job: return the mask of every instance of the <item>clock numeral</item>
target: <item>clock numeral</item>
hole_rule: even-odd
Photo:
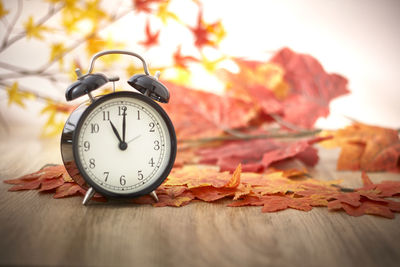
[[[140,112],[141,111],[137,110],[137,120],[140,120]]]
[[[91,169],[95,168],[96,164],[95,166],[95,159],[91,158],[89,161],[89,166]]]
[[[153,156],[150,161],[149,160],[149,164],[152,166],[150,167],[154,167],[155,162],[154,161]]]
[[[144,177],[144,176],[142,172],[142,170],[138,170],[138,180],[142,180]]]
[[[149,125],[150,129],[149,132],[155,132],[154,126],[155,128],[155,123],[154,122],[150,122]]]
[[[125,106],[119,106],[118,109],[118,115],[121,116],[122,116],[127,109],[127,107]]]
[[[84,145],[84,151],[86,152],[90,150],[90,142],[89,141],[85,141],[83,145]]]
[[[110,119],[110,111],[103,111],[103,121],[109,121]]]
[[[123,187],[126,183],[125,175],[122,175],[120,178],[120,183]]]
[[[91,133],[98,133],[99,131],[99,125],[96,123],[92,123],[91,126]]]
[[[109,176],[109,172],[104,172],[105,179],[104,177],[106,183],[107,181]]]
[[[155,144],[154,149],[154,150],[158,151],[160,149],[160,145],[158,140],[154,141],[154,146]]]

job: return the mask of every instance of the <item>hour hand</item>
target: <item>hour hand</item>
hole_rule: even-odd
[[[123,142],[116,128],[112,122],[110,121],[112,120],[109,121],[111,126],[114,133],[118,139],[121,144]]]

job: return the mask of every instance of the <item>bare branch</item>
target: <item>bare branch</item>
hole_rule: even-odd
[[[289,138],[294,138],[310,136],[317,134],[323,130],[319,129],[316,129],[314,130],[306,130],[292,133],[288,132],[284,133],[262,134],[258,135],[250,135],[242,133],[240,135],[222,136],[210,137],[195,139],[187,139],[179,140],[180,143],[205,143],[219,141],[228,141],[241,140],[264,139],[274,138],[278,139]]]
[[[57,7],[54,7],[56,6],[50,4],[50,6],[49,10],[46,15],[45,15],[40,19],[38,21],[36,25],[39,26],[43,25],[45,23],[57,13],[64,7],[64,4]],[[26,36],[26,31],[24,31],[16,35],[12,38],[3,43],[1,47],[0,48],[0,53],[2,52],[12,44]]]
[[[298,126],[284,120],[278,115],[274,114],[269,114],[276,122],[282,126],[283,126],[291,130],[299,132],[306,131],[306,129],[299,127]]]
[[[22,0],[18,0],[17,6],[17,10],[14,17],[13,18],[11,22],[11,23],[8,24],[5,36],[4,36],[1,48],[6,47],[11,33],[14,28],[15,25],[22,12],[23,7],[23,3]]]
[[[44,72],[60,59],[72,51],[92,37],[98,32],[112,24],[126,15],[131,12],[131,8],[126,10],[117,15],[112,16],[110,22],[102,25],[97,28],[96,30],[77,40],[69,47],[65,49],[66,50],[62,53],[61,53],[51,60],[45,64],[40,68],[37,70],[37,74],[40,74]]]

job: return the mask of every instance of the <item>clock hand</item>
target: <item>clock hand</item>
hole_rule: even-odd
[[[139,135],[135,137],[128,141],[127,144],[128,144],[133,141],[139,138],[141,135]]]
[[[123,142],[117,130],[114,125],[111,121],[110,119],[110,122],[112,129],[114,133],[118,139],[120,143],[124,143]]]
[[[126,108],[125,108],[123,113],[123,117],[122,130],[123,131],[122,134],[122,139],[123,141],[121,142],[125,142],[126,125]]]

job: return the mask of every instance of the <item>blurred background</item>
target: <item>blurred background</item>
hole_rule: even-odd
[[[238,57],[265,62],[277,51],[283,47],[288,47],[297,52],[309,54],[318,59],[327,72],[343,75],[349,80],[350,94],[338,98],[331,102],[329,117],[318,120],[315,126],[326,129],[335,129],[348,124],[350,118],[370,124],[396,128],[400,128],[400,89],[397,81],[400,67],[400,0],[351,0],[321,1],[315,0],[299,1],[283,0],[279,1],[177,0],[166,1],[152,0],[79,1],[70,0],[2,0],[0,11],[0,99],[1,135],[4,139],[16,128],[22,128],[41,136],[57,136],[70,110],[63,105],[65,88],[76,79],[72,70],[79,66],[85,74],[91,55],[103,49],[125,49],[139,53],[148,61],[153,75],[155,70],[161,70],[163,78],[198,89],[222,94],[226,85],[214,74],[222,67],[234,72],[239,70],[230,57]],[[121,80],[116,86],[120,89],[128,89],[125,80],[135,73],[142,72],[140,64],[131,58],[108,56],[96,66],[96,70],[121,76]],[[205,43],[201,43],[201,36],[206,38]],[[76,105],[84,100],[78,98]]]

